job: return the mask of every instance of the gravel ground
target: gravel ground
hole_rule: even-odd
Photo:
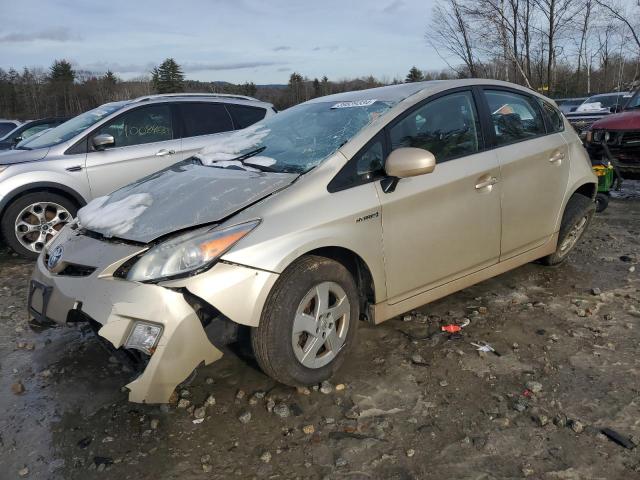
[[[25,306],[30,264],[2,251],[0,259],[0,478],[50,479],[149,479],[296,478],[491,479],[522,478],[574,480],[640,478],[640,429],[640,301],[638,260],[640,256],[640,183],[630,181],[605,212],[597,216],[588,234],[565,264],[551,269],[532,263],[376,327],[361,325],[358,344],[338,376],[320,387],[298,390],[275,384],[247,361],[231,355],[200,371],[190,385],[179,391],[172,406],[146,406],[129,403],[120,388],[135,374],[104,351],[87,328],[65,328],[36,333],[28,329]],[[465,323],[470,322],[458,336],[439,333],[440,325]],[[625,449],[602,433],[603,428],[611,428],[631,443]],[[500,354],[477,352],[471,342],[488,341]]]

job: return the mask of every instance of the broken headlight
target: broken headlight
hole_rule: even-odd
[[[143,322],[136,322],[125,343],[125,348],[137,349],[148,355],[152,355],[156,349],[157,343],[162,333],[162,326],[155,324]]]
[[[258,220],[223,228],[214,228],[208,227],[189,232],[165,241],[153,247],[135,262],[127,274],[127,280],[140,282],[174,278],[200,272],[211,266],[217,259],[251,231],[259,224]]]

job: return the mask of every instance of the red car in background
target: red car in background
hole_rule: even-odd
[[[637,89],[624,107],[622,112],[609,115],[593,123],[585,138],[585,145],[593,161],[608,157],[605,147],[605,144],[615,160],[616,167],[623,176],[627,176],[640,174],[640,89]]]

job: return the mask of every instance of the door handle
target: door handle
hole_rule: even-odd
[[[559,164],[565,158],[565,154],[562,152],[557,152],[550,157],[549,160],[550,163]]]
[[[484,181],[480,182],[475,185],[475,189],[478,190],[488,187],[490,187],[498,183],[498,179],[495,177],[490,177],[490,178]]]
[[[175,154],[175,150],[160,149],[156,154],[156,156],[164,156],[171,155]]]
[[[82,165],[76,165],[74,166],[73,166],[66,168],[67,171],[72,172],[77,172],[82,170],[83,169]]]

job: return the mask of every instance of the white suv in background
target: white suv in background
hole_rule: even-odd
[[[30,141],[18,149],[0,153],[0,228],[5,241],[14,251],[26,257],[35,258],[49,240],[70,220],[76,215],[77,210],[91,200],[172,165],[191,156],[211,141],[212,136],[225,132],[244,128],[276,112],[272,105],[250,97],[218,94],[167,94],[141,97],[134,100],[108,103],[74,118]]]

